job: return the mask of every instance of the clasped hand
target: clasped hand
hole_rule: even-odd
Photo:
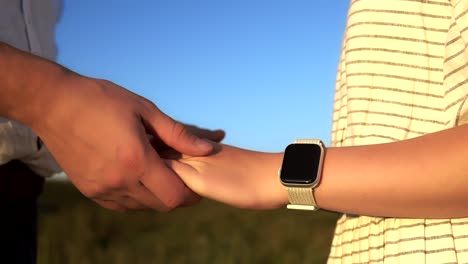
[[[282,160],[282,153],[267,153],[251,151],[217,143],[213,143],[215,147],[211,155],[199,157],[195,157],[178,153],[174,151],[167,151],[161,154],[165,162],[171,169],[175,171],[188,187],[199,195],[233,206],[241,208],[256,209],[269,209],[279,207],[287,203],[287,193],[285,188],[281,184],[277,172]]]
[[[72,73],[67,73],[55,86],[53,93],[42,95],[55,99],[41,108],[41,115],[29,124],[44,142],[70,180],[84,195],[106,208],[119,211],[132,210],[154,210],[166,212],[181,206],[194,204],[200,200],[199,196],[186,187],[177,175],[165,165],[159,156],[159,152],[169,149],[196,156],[208,155],[212,150],[212,145],[201,138],[219,141],[225,136],[222,130],[208,130],[182,124],[174,120],[159,110],[152,102],[109,81],[88,78]],[[152,140],[149,140],[147,134],[152,135]]]
[[[286,204],[287,194],[276,175],[283,155],[250,151],[216,143],[224,139],[224,132],[219,130],[208,130],[182,124],[174,120],[162,112],[150,101],[111,82],[89,78],[70,73],[59,80],[53,93],[43,95],[55,98],[46,108],[41,110],[42,116],[35,119],[40,121],[30,123],[31,127],[42,139],[74,185],[86,196],[106,208],[120,211],[150,209],[166,212],[181,206],[195,204],[200,200],[200,195],[241,208],[273,208]],[[152,140],[148,139],[147,134],[152,135]]]

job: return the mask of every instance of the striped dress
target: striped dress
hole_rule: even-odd
[[[466,101],[468,93],[468,53],[466,49],[468,41],[468,0],[351,0],[348,20],[336,82],[332,135],[332,146],[350,146],[392,142],[415,137],[468,123],[468,105]],[[468,263],[468,219],[402,219],[344,215],[337,224],[328,262],[333,263]]]

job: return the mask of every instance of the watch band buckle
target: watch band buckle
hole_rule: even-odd
[[[314,211],[318,210],[318,207],[312,205],[292,204],[287,204],[287,209],[304,210]]]

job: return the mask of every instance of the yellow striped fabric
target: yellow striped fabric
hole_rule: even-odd
[[[468,40],[468,0],[352,0],[348,15],[348,20],[336,82],[332,135],[332,146],[364,145],[398,141],[415,137],[468,123],[468,107],[466,103],[468,92],[468,52],[465,48]],[[328,262],[333,263],[468,263],[468,219],[399,219],[344,215],[337,224]]]

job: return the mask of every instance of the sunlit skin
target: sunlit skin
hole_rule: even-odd
[[[109,81],[90,78],[75,73],[57,64],[26,53],[0,42],[0,89],[2,96],[0,100],[0,116],[20,121],[38,134],[76,187],[86,196],[106,208],[120,211],[149,209],[166,212],[181,206],[193,204],[199,201],[199,196],[186,187],[177,175],[165,165],[158,155],[158,151],[174,149],[182,153],[198,156],[209,154],[213,149],[212,144],[201,139],[200,136],[219,142],[224,136],[224,132],[219,130],[212,131],[187,126],[175,121],[163,113],[150,101]],[[147,134],[151,134],[153,141],[149,140]]]
[[[399,142],[375,145],[327,148],[321,182],[314,192],[317,203],[323,209],[334,211],[361,215],[376,216],[422,218],[455,218],[468,216],[468,125],[463,125],[458,127]],[[201,195],[237,207],[255,209],[265,209],[282,207],[288,203],[286,190],[280,182],[277,172],[283,157],[283,153],[262,153],[219,144],[211,156],[199,157],[168,155],[166,161],[191,189]]]

